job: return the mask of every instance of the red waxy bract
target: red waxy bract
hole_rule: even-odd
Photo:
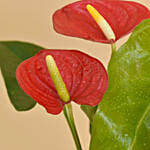
[[[141,21],[145,19],[150,18],[150,11],[144,6],[138,3],[134,2],[127,1],[113,0],[82,0],[84,1],[79,1],[68,5],[59,10],[57,10],[53,16],[53,23],[55,31],[62,34],[75,37],[83,38],[89,40],[105,43],[112,43],[112,41],[111,40],[107,40],[100,28],[94,20],[86,9],[86,5],[89,4],[91,5],[99,11],[101,15],[105,18],[113,30],[116,36],[116,41],[123,36],[131,32]]]
[[[16,74],[17,79],[19,84],[24,91],[36,101],[40,104],[44,106],[49,113],[56,114],[60,113],[63,109],[65,103],[60,99],[56,91],[47,68],[45,59],[47,55],[52,55],[55,60],[62,77],[65,83],[71,98],[71,100],[79,104],[83,104],[87,105],[94,106],[98,104],[102,98],[107,88],[108,84],[108,77],[104,67],[103,66],[100,61],[81,52],[73,50],[43,50],[31,58],[21,63],[17,69]]]

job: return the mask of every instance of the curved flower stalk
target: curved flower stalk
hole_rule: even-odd
[[[45,107],[48,113],[55,114],[60,113],[63,109],[65,104],[69,104],[72,100],[78,104],[94,106],[98,104],[101,100],[107,88],[108,84],[108,77],[104,67],[101,62],[94,58],[86,54],[79,51],[71,50],[70,51],[66,50],[43,50],[38,53],[34,56],[27,60],[21,63],[17,69],[16,74],[17,79],[19,84],[23,90],[37,102]],[[52,57],[55,61],[58,68],[56,72],[50,74],[52,67],[56,68],[55,64],[53,65],[50,61],[45,61]],[[68,92],[68,96],[64,98],[64,93]],[[65,86],[59,85],[64,81]],[[56,75],[60,72],[61,77]],[[60,90],[63,93],[59,93]],[[62,76],[63,81],[61,79]],[[55,81],[57,82],[55,85]]]
[[[138,3],[129,1],[113,0],[83,0],[68,5],[56,11],[53,16],[53,24],[55,31],[61,34],[68,35],[68,36],[77,37],[89,40],[96,41],[94,42],[108,43],[112,44],[125,35],[131,32],[139,23],[145,19],[150,18],[150,11],[144,6]],[[88,5],[92,6],[106,21],[109,25],[114,33],[115,37],[115,39],[111,39],[107,38],[105,32],[104,34],[104,30],[93,17],[87,8]],[[108,26],[105,28],[108,29]]]

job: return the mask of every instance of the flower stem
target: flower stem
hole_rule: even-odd
[[[116,51],[116,44],[114,42],[112,45],[111,43],[112,52],[111,57]]]
[[[72,134],[74,141],[76,145],[77,150],[82,150],[82,149],[79,138],[76,128],[73,115],[72,106],[71,104],[66,104],[63,111],[64,113],[65,119],[66,117],[67,122]]]

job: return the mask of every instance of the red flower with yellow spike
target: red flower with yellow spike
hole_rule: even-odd
[[[86,54],[79,51],[71,50],[43,50],[31,58],[21,63],[17,69],[16,74],[17,79],[20,86],[23,90],[37,102],[45,107],[48,113],[55,114],[60,113],[63,109],[65,104],[69,103],[73,101],[79,104],[86,105],[94,106],[98,104],[101,100],[107,88],[108,84],[108,79],[106,71],[101,62],[94,58]]]
[[[139,23],[145,19],[150,18],[150,11],[144,6],[138,3],[129,1],[115,0],[82,0],[84,1],[79,1],[68,5],[56,11],[53,16],[53,23],[55,31],[62,34],[74,37],[77,37],[98,42],[107,43],[111,43],[111,44],[118,40],[118,39],[131,32]]]

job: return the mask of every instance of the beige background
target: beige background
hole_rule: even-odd
[[[100,44],[76,38],[66,37],[55,33],[52,26],[51,17],[54,11],[59,8],[73,1],[74,0],[8,0],[0,0],[0,40],[19,40],[32,42],[51,49],[59,48],[64,49],[78,49],[88,53],[98,58],[107,66],[110,56],[111,51],[109,45]],[[68,127],[64,118],[63,114],[55,116],[48,114],[41,106],[37,105],[33,110],[26,112],[16,112],[12,106],[9,101],[3,81],[0,74],[0,150],[61,150],[59,149],[68,150],[76,150]],[[77,105],[73,104],[74,108],[75,117],[78,128],[80,135],[81,140],[84,150],[88,150],[90,138],[88,131],[89,129],[88,120],[84,114]],[[149,6],[150,6],[150,0],[137,0],[140,2]],[[118,47],[125,41],[126,41],[127,37],[125,37],[117,43]]]

